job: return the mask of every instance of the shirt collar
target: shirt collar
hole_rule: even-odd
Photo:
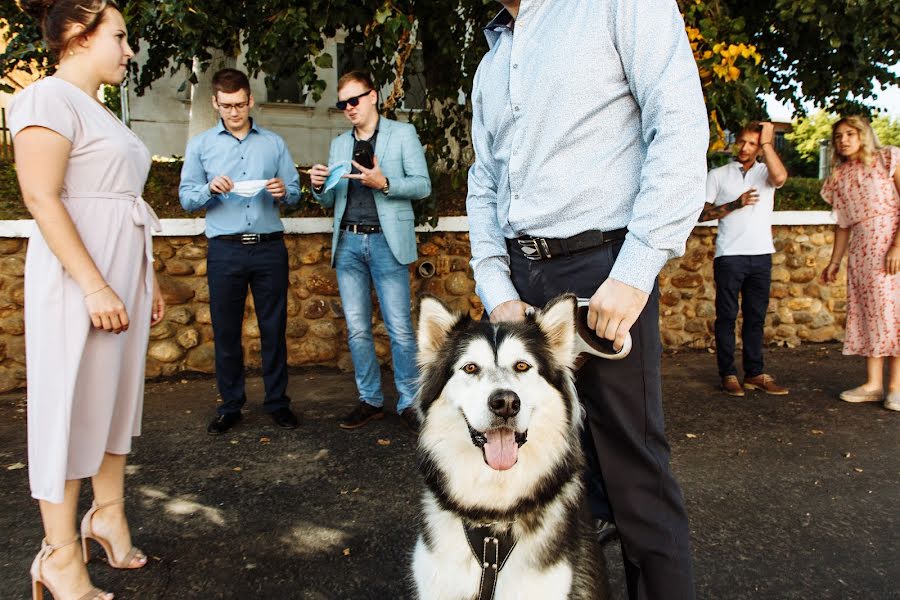
[[[223,119],[220,118],[217,123],[216,130],[218,135],[223,132],[232,135],[230,131],[225,127]],[[251,116],[250,121],[250,129],[247,133],[253,132],[260,133],[259,129],[253,118]]]
[[[511,14],[504,8],[483,28],[489,45],[492,49],[499,39],[501,34],[505,31],[512,31],[514,20]]]

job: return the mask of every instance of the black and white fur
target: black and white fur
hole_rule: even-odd
[[[592,600],[609,598],[606,568],[586,510],[582,477],[584,460],[579,440],[583,411],[576,394],[573,375],[576,297],[567,295],[555,299],[520,323],[491,324],[451,313],[441,302],[428,296],[420,303],[418,333],[421,386],[416,406],[423,420],[418,445],[419,467],[426,483],[423,499],[423,526],[413,554],[413,578],[419,600],[473,600],[477,595],[482,570],[464,535],[463,524],[492,524],[496,536],[509,529],[518,542],[497,579],[494,600]],[[517,449],[489,452],[485,439],[510,441],[514,430]],[[498,409],[497,397],[518,399],[518,410]],[[497,429],[506,430],[506,437],[498,436]]]

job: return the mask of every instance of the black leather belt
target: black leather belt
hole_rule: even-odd
[[[349,232],[362,234],[377,233],[382,233],[382,228],[378,225],[349,224],[342,224],[341,229]]]
[[[279,240],[283,239],[283,232],[274,232],[270,233],[259,234],[255,233],[231,234],[215,236],[213,239],[219,240],[239,242],[246,245],[252,245],[270,241]]]
[[[612,242],[624,240],[628,232],[627,227],[604,232],[595,230],[586,231],[571,237],[562,239],[546,238],[538,238],[527,236],[506,240],[509,248],[518,250],[530,260],[539,260],[574,254],[586,250],[599,247]]]

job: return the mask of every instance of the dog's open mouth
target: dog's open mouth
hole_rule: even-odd
[[[511,469],[516,463],[518,456],[518,450],[527,440],[527,432],[518,432],[510,428],[497,428],[482,432],[475,429],[467,422],[472,442],[476,446],[482,449],[485,463],[493,469],[500,471]]]

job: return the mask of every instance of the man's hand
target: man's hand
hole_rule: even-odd
[[[755,187],[752,187],[739,196],[738,200],[741,207],[753,205],[758,203],[759,199],[759,193]]]
[[[597,336],[614,341],[613,348],[617,351],[623,347],[627,333],[639,317],[649,298],[649,294],[631,286],[610,278],[604,282],[590,299],[587,321],[589,327],[597,332]]]
[[[501,303],[494,308],[490,315],[490,321],[493,323],[504,322],[516,322],[524,320],[527,310],[531,309],[531,306],[519,300],[512,300]]]
[[[345,178],[359,180],[365,186],[374,189],[381,190],[386,185],[387,181],[380,168],[378,162],[377,157],[373,156],[373,165],[372,169],[367,169],[355,161],[351,161],[353,165],[359,172],[358,174],[354,173],[344,175]]]
[[[770,122],[761,122],[760,143],[760,147],[765,144],[774,144],[774,124]]]
[[[286,192],[286,187],[283,181],[279,178],[272,178],[266,182],[265,189],[277,200],[279,200],[285,196]]]
[[[324,185],[326,180],[330,173],[330,171],[328,167],[322,164],[315,164],[310,168],[309,172],[311,183],[314,188],[320,188]]]
[[[227,193],[233,189],[234,185],[233,181],[227,175],[218,175],[209,184],[210,193],[218,194]]]

